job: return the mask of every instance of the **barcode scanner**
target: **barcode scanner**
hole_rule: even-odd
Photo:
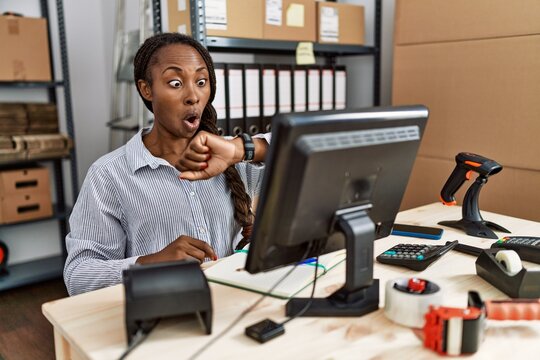
[[[463,152],[456,155],[456,165],[450,176],[444,185],[440,194],[440,198],[443,204],[450,206],[455,205],[457,202],[454,195],[464,183],[472,177],[473,172],[479,174],[475,181],[470,186],[465,195],[462,207],[462,219],[455,221],[443,221],[438,224],[460,229],[464,231],[469,235],[477,237],[497,239],[500,238],[492,230],[510,233],[507,229],[495,223],[483,219],[480,213],[478,202],[480,191],[487,182],[489,177],[498,173],[504,168],[495,161],[476,154]]]

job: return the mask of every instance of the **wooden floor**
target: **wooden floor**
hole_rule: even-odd
[[[53,328],[41,312],[41,304],[46,302],[68,296],[62,279],[58,279],[38,284],[0,292],[0,360],[54,359],[54,349]]]

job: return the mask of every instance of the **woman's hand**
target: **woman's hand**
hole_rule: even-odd
[[[242,161],[244,154],[243,143],[240,138],[229,140],[217,135],[204,131],[200,131],[190,142],[183,155],[176,167],[182,172],[181,179],[194,180],[207,179],[224,172],[230,166]]]
[[[146,264],[178,260],[191,259],[195,259],[202,263],[206,257],[217,261],[217,256],[211,246],[204,241],[187,236],[182,235],[170,244],[160,251],[156,253],[139,257],[136,262],[139,264]]]

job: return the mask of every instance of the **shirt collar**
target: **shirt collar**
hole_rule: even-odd
[[[126,143],[126,156],[128,165],[133,175],[139,169],[143,167],[148,166],[153,169],[155,169],[161,165],[167,165],[166,161],[162,159],[156,157],[151,154],[142,141],[143,137],[151,131],[151,127],[142,128],[142,129]]]

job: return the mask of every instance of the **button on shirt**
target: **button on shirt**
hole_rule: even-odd
[[[220,258],[232,254],[234,247],[241,239],[241,228],[234,218],[234,208],[230,190],[223,174],[206,180],[192,181],[178,179],[180,172],[165,160],[153,156],[143,144],[142,136],[151,130],[147,127],[134,136],[127,144],[97,160],[89,170],[70,218],[70,232],[66,238],[68,256],[64,270],[64,279],[70,295],[86,292],[122,282],[122,270],[135,263],[138,257],[158,252],[183,234],[207,242]],[[258,195],[263,176],[264,165],[244,162],[235,164],[247,191],[252,199]]]

